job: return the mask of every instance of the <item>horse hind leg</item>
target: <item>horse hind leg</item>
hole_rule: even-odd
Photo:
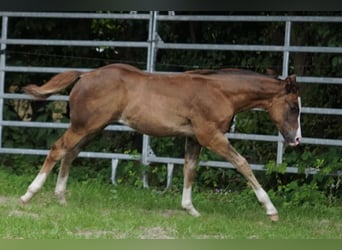
[[[41,189],[53,167],[55,166],[56,162],[60,160],[64,155],[64,150],[60,149],[59,150],[58,144],[55,144],[51,149],[48,154],[40,171],[33,181],[29,186],[26,193],[22,196],[21,195],[20,199],[22,203],[26,203]]]
[[[55,194],[61,204],[66,204],[67,202],[65,198],[66,187],[68,178],[69,177],[70,167],[73,161],[78,155],[81,149],[78,145],[76,147],[65,155],[61,162],[61,165],[59,171],[55,189]]]
[[[184,174],[184,181],[182,197],[182,207],[186,210],[192,215],[196,217],[200,216],[200,214],[194,207],[192,203],[192,196],[191,198],[192,190],[192,185],[194,180],[196,167],[197,167],[199,154],[200,154],[201,146],[196,140],[189,137],[186,138],[185,151],[185,160],[183,172]]]
[[[72,150],[82,137],[79,135],[73,132],[70,127],[63,135],[63,136],[58,139],[51,148],[48,154],[40,171],[36,177],[33,181],[29,186],[26,193],[20,197],[21,202],[25,204],[41,189],[45,182],[49,174],[57,162],[64,158],[65,155],[70,154],[70,150]]]
[[[65,155],[61,162],[61,165],[59,171],[55,189],[55,194],[61,204],[66,204],[67,202],[65,198],[65,195],[68,177],[69,177],[70,167],[75,158],[76,158],[85,145],[89,142],[91,138],[93,138],[95,134],[91,134],[87,136],[86,136],[82,139],[80,141],[73,149],[68,151]]]

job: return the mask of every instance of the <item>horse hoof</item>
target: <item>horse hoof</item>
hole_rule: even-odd
[[[192,206],[187,206],[183,205],[182,207],[191,215],[195,217],[199,217],[200,215],[200,213]]]
[[[20,197],[19,200],[18,199],[20,205],[23,206],[27,204],[29,202],[27,201],[22,197]]]
[[[64,206],[67,205],[67,202],[65,198],[61,199],[58,200],[59,204]]]
[[[268,215],[271,221],[275,222],[279,220],[279,215],[277,214],[271,214],[273,215]]]
[[[192,208],[193,209],[187,209],[188,213],[194,217],[200,217],[201,215],[196,209]]]
[[[21,196],[20,199],[19,198],[21,204],[27,204],[31,198],[32,196],[33,195],[29,192],[27,192],[27,193]]]
[[[57,191],[55,194],[59,204],[62,205],[66,205],[67,203],[64,193],[65,192],[61,193],[57,193]]]
[[[189,212],[192,216],[196,217],[200,217],[201,215],[199,212],[195,211],[191,211]]]

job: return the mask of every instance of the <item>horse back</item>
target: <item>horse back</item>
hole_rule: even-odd
[[[70,102],[72,107],[78,107],[71,110],[73,116],[77,120],[78,124],[95,122],[95,119],[101,119],[103,123],[118,121],[127,125],[143,133],[153,135],[175,135],[180,134],[193,135],[192,124],[197,120],[225,120],[229,113],[229,103],[216,79],[209,79],[199,75],[183,74],[165,74],[147,73],[131,66],[119,64],[112,64],[84,74],[80,78],[79,82],[75,86],[70,95]]]

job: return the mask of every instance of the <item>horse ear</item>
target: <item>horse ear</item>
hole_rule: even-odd
[[[292,75],[288,76],[285,80],[287,83],[288,84],[295,84],[296,82],[296,75]]]
[[[297,93],[298,91],[299,90],[297,85],[296,84],[296,75],[292,75],[288,76],[285,80],[286,84],[285,88],[287,93]]]
[[[275,70],[268,68],[267,67],[265,74],[273,78],[277,79],[279,75],[278,72],[275,71]]]

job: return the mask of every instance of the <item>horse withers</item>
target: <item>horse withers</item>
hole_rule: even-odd
[[[283,80],[270,75],[264,75],[244,70],[233,69],[188,71],[183,73],[169,74],[147,73],[129,65],[121,64],[112,64],[84,73],[77,71],[69,71],[58,74],[42,86],[30,85],[23,88],[25,92],[32,95],[37,99],[45,99],[52,94],[61,91],[71,84],[75,84],[70,93],[70,126],[66,131],[52,146],[39,173],[29,186],[27,192],[19,199],[26,204],[42,187],[52,169],[57,161],[61,161],[55,192],[61,203],[65,203],[65,191],[71,163],[77,156],[85,144],[112,122],[118,122],[126,125],[141,133],[153,136],[186,136],[185,150],[184,181],[181,206],[194,216],[200,216],[199,212],[194,207],[192,201],[192,187],[201,147],[205,147],[231,162],[236,168],[247,180],[254,191],[260,203],[265,207],[267,215],[274,221],[278,220],[278,213],[268,196],[255,177],[247,161],[234,149],[225,135],[233,117],[236,113],[254,108],[261,108],[268,112],[274,123],[283,136],[286,143],[292,146],[298,145],[301,139],[300,118],[300,104],[299,91],[296,81],[296,77],[292,75]]]

